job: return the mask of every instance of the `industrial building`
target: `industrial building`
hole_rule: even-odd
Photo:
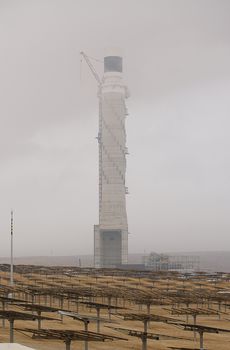
[[[98,135],[99,155],[99,224],[94,226],[94,263],[96,268],[105,267],[113,267],[128,263],[128,228],[126,208],[126,195],[128,191],[126,185],[125,179],[126,171],[126,156],[127,154],[125,121],[127,113],[125,100],[128,96],[128,91],[123,81],[122,75],[123,71],[122,56],[116,51],[110,51],[104,58],[104,72],[103,77],[99,86],[98,96],[99,100],[99,131]]]
[[[200,261],[199,256],[193,255],[176,255],[160,254],[153,252],[143,258],[145,267],[147,269],[155,271],[181,271],[179,272],[186,271],[199,271]]]

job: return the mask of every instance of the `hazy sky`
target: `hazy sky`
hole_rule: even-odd
[[[102,60],[106,47],[119,46],[124,51],[124,76],[131,94],[127,102],[130,115],[127,120],[127,144],[130,154],[127,160],[127,183],[130,193],[127,197],[127,209],[129,225],[129,252],[213,250],[230,250],[230,0],[8,0],[0,0],[0,236],[0,256],[8,256],[10,244],[10,209],[15,209],[15,255],[68,255],[93,253],[93,225],[98,223],[98,153],[96,136],[98,131],[98,114],[97,85],[85,63],[80,65],[79,51],[84,50],[88,55]],[[102,63],[94,61],[95,67],[101,75]]]

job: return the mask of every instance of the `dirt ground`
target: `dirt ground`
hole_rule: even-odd
[[[230,287],[229,279],[225,277],[214,279],[206,276],[192,277],[185,280],[179,275],[164,275],[152,278],[140,276],[136,277],[130,274],[124,277],[123,272],[109,275],[92,274],[82,269],[81,273],[70,275],[52,271],[50,275],[39,273],[39,269],[30,273],[14,273],[13,298],[23,299],[27,298],[28,302],[32,301],[32,296],[28,292],[28,288],[32,287],[36,289],[47,288],[52,290],[60,288],[60,292],[65,294],[62,309],[96,318],[96,309],[83,304],[78,304],[71,294],[67,298],[65,289],[72,290],[83,288],[81,297],[77,301],[88,301],[107,304],[109,299],[104,295],[88,296],[86,292],[93,294],[92,291],[100,290],[106,293],[107,290],[116,291],[116,297],[111,296],[111,305],[123,307],[125,304],[125,309],[112,311],[110,324],[109,319],[108,309],[101,309],[100,317],[103,318],[99,332],[113,336],[127,339],[101,342],[89,341],[88,350],[133,349],[142,349],[141,339],[127,334],[123,331],[115,330],[109,327],[128,329],[138,331],[143,331],[143,321],[135,320],[125,320],[121,314],[154,314],[176,319],[180,321],[186,321],[186,315],[178,315],[172,314],[172,307],[179,309],[186,308],[218,311],[220,314],[206,315],[198,315],[196,323],[199,325],[219,328],[229,330],[229,332],[211,333],[204,332],[204,348],[210,350],[230,350]],[[156,340],[148,339],[147,349],[164,350],[174,347],[192,349],[199,349],[199,333],[194,340],[194,331],[185,331],[184,327],[163,322],[151,321],[148,326],[148,333],[166,335],[170,338]],[[53,350],[66,349],[63,340],[37,339],[32,338],[32,334],[27,332],[14,330],[14,341],[21,344],[39,350]],[[41,316],[48,316],[56,319],[51,321],[42,320],[42,329],[84,330],[84,323],[64,315],[62,322],[60,314],[53,312],[43,312]],[[60,299],[58,295],[52,297],[36,294],[33,303],[60,308]],[[9,295],[9,273],[0,271],[0,298]],[[0,320],[0,343],[9,342],[9,320]],[[37,329],[37,321],[14,320],[14,328],[32,328]],[[77,349],[81,350],[85,349],[84,341],[72,341],[71,350]],[[21,307],[8,303],[6,306],[9,311],[13,310],[25,312]],[[147,300],[151,299],[152,304],[149,311],[146,304],[140,296],[142,292],[146,295]],[[88,330],[97,333],[96,322],[90,321]],[[185,303],[184,294],[191,298],[189,306]],[[193,317],[189,314],[187,322],[193,324]],[[200,305],[200,293],[204,301]],[[162,294],[166,297],[161,300]],[[183,297],[179,300],[178,295]],[[174,299],[175,294],[177,303]]]

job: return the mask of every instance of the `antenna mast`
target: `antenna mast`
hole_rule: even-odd
[[[10,285],[12,286],[14,285],[13,274],[13,212],[11,209],[11,257],[10,272]]]

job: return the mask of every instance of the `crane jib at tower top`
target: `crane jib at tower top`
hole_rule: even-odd
[[[88,56],[82,51],[81,50],[80,54],[85,60],[91,71],[99,86],[101,85],[101,80],[93,65],[90,60]]]

